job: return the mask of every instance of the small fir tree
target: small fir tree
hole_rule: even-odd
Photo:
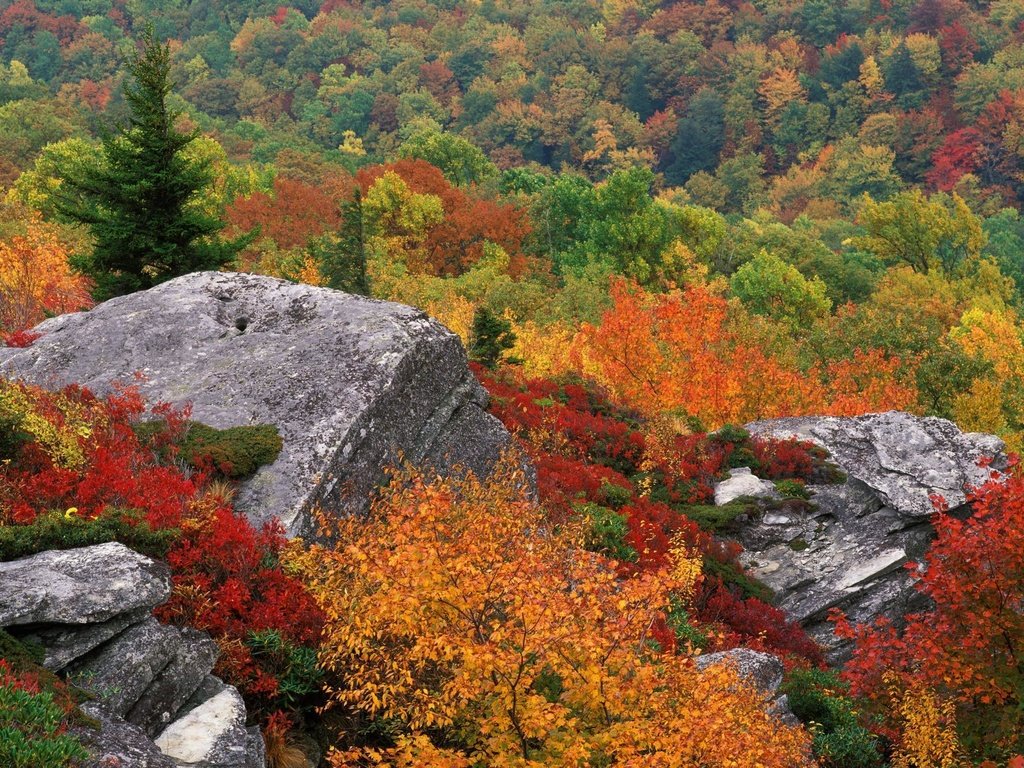
[[[328,234],[311,243],[310,251],[329,287],[350,293],[369,296],[370,289],[367,271],[366,236],[361,192],[357,189],[352,200],[341,205],[342,222],[337,234]]]
[[[65,170],[57,210],[65,219],[90,227],[94,242],[92,252],[73,258],[73,266],[94,281],[94,296],[99,300],[150,287],[182,274],[221,267],[231,262],[247,238],[225,241],[216,236],[224,226],[220,218],[199,206],[198,200],[214,179],[209,163],[188,157],[186,150],[199,133],[176,131],[174,124],[180,112],[167,105],[171,91],[169,47],[159,43],[150,27],[144,32],[141,51],[132,55],[128,67],[132,82],[124,89],[130,112],[129,121],[104,139],[99,161]]]
[[[496,315],[485,307],[478,307],[474,313],[469,358],[492,370],[501,359],[504,352],[514,346],[515,338],[509,321]]]

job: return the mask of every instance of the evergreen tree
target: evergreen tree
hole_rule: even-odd
[[[479,307],[475,310],[469,354],[469,358],[492,370],[500,360],[504,352],[512,347],[516,341],[509,321],[496,315],[485,307]]]
[[[699,171],[713,171],[717,164],[725,139],[724,102],[718,94],[706,88],[696,94],[687,109],[685,116],[679,121],[677,134],[671,146],[672,161],[665,170],[666,179],[672,184],[682,185],[690,176]]]
[[[94,242],[93,252],[76,257],[72,265],[94,281],[97,301],[149,287],[177,276],[195,271],[220,268],[231,261],[247,239],[224,241],[217,237],[224,224],[219,217],[203,210],[198,204],[201,194],[214,180],[209,163],[189,158],[186,151],[198,132],[180,133],[173,126],[180,113],[167,104],[173,85],[169,78],[170,56],[168,47],[160,44],[150,27],[144,32],[142,50],[133,55],[128,66],[132,81],[124,90],[130,113],[129,121],[103,140],[102,155],[96,162],[65,170],[56,211],[66,219],[90,227]]]
[[[358,188],[352,200],[342,205],[342,219],[340,228],[337,234],[328,234],[311,244],[311,253],[316,261],[320,272],[326,279],[329,287],[350,293],[370,296],[370,288],[367,273],[367,262],[364,218],[361,194]]]
[[[895,50],[886,65],[884,72],[886,88],[894,94],[903,106],[910,108],[917,106],[923,96],[921,92],[925,86],[918,69],[905,42],[901,42]]]

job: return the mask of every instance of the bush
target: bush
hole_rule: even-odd
[[[776,488],[783,498],[807,500],[811,497],[803,481],[795,479],[785,479],[783,480],[778,480],[774,483]]]
[[[54,511],[38,515],[32,523],[26,525],[0,526],[0,562],[25,557],[49,550],[71,549],[113,541],[117,541],[138,552],[154,558],[164,558],[179,534],[176,529],[152,530],[136,510],[105,509],[96,519],[86,519],[77,515],[74,509],[63,512]]]
[[[588,503],[580,506],[580,511],[587,519],[589,523],[584,544],[588,550],[602,553],[619,561],[634,562],[637,558],[637,552],[624,542],[628,532],[628,522],[626,516],[601,505]]]
[[[874,768],[884,765],[877,738],[858,723],[852,701],[845,695],[848,688],[834,673],[816,669],[792,670],[781,690],[787,697],[793,713],[807,725],[813,736],[812,748],[822,768]]]

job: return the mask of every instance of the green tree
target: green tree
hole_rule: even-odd
[[[965,264],[977,260],[987,240],[979,219],[959,196],[939,194],[926,197],[919,189],[895,195],[890,201],[876,202],[865,194],[857,222],[866,230],[866,234],[852,239],[852,244],[875,254],[885,262],[909,264],[915,271],[926,272],[938,267],[949,275]]]
[[[361,192],[357,189],[352,200],[342,204],[342,220],[338,233],[322,236],[310,244],[311,254],[317,262],[320,273],[326,278],[329,287],[346,292],[368,296],[370,291],[367,269],[366,231]]]
[[[705,88],[696,94],[687,109],[685,115],[679,122],[676,136],[671,148],[672,161],[665,170],[666,179],[672,184],[681,185],[692,175],[700,170],[713,171],[725,142],[725,109],[722,97],[711,89]]]
[[[492,370],[501,359],[503,353],[514,345],[515,338],[509,321],[495,314],[487,308],[481,306],[475,310],[469,352],[469,358]]]
[[[792,265],[787,263],[775,255],[763,250],[738,270],[730,280],[731,291],[754,313],[768,316],[785,323],[794,329],[808,327],[817,319],[829,313],[832,302],[827,298],[825,285],[818,277],[808,280]]]
[[[442,132],[437,126],[425,121],[423,127],[415,131],[398,148],[398,156],[425,160],[441,170],[449,181],[455,185],[466,186],[497,176],[498,170],[480,149],[465,139],[451,134]]]
[[[248,238],[225,241],[216,236],[224,226],[220,217],[202,207],[202,197],[214,180],[210,162],[190,159],[185,150],[199,135],[195,132],[182,133],[173,126],[179,114],[167,104],[173,85],[169,78],[171,54],[150,29],[144,32],[142,50],[133,55],[128,65],[133,82],[124,89],[130,112],[129,122],[104,139],[101,157],[95,162],[64,169],[56,203],[57,213],[68,220],[89,227],[94,241],[93,252],[77,256],[72,264],[94,281],[97,300],[147,288],[188,272],[219,268],[230,262]]]

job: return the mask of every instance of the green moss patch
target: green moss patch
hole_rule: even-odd
[[[75,514],[55,511],[39,515],[30,525],[0,526],[0,561],[12,560],[50,550],[63,550],[117,541],[138,552],[154,558],[163,558],[178,535],[176,530],[152,530],[136,511],[110,508],[94,519],[85,519]]]

